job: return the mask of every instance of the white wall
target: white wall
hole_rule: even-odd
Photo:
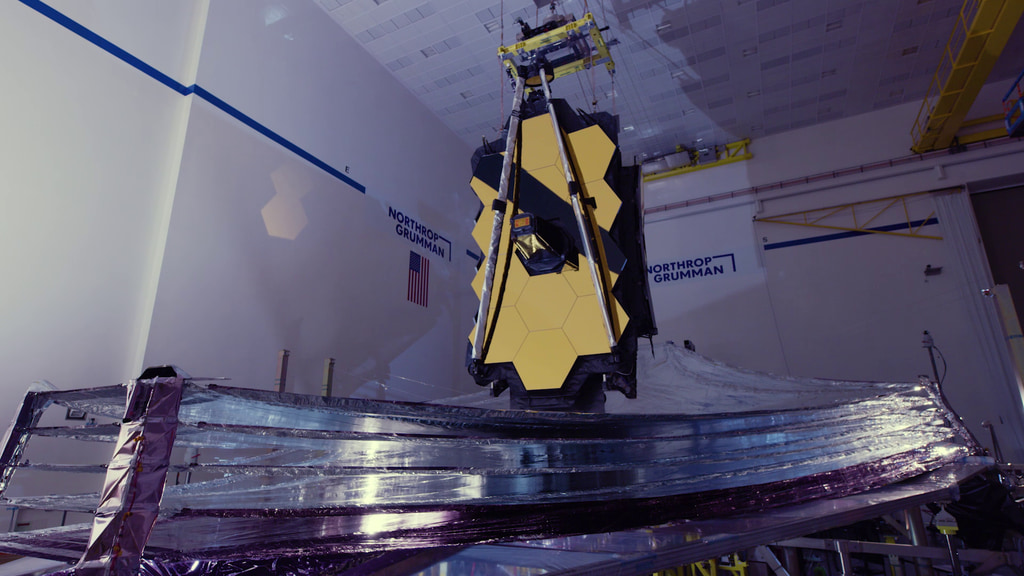
[[[183,98],[18,2],[5,2],[0,8],[0,59],[5,79],[3,105],[0,110],[0,184],[4,210],[0,210],[0,257],[4,280],[0,284],[0,365],[4,366],[0,392],[6,400],[0,411],[0,419],[8,422],[29,383],[44,378],[65,389],[121,382],[135,373],[136,352],[156,234],[172,174],[170,159],[176,154],[173,136],[185,112]],[[172,20],[190,19],[191,2],[153,10]],[[112,33],[132,29],[141,34],[160,23],[138,18],[132,24],[112,27]],[[165,53],[184,53],[184,41],[164,45]]]
[[[194,373],[234,377],[236,385],[270,386],[277,348],[293,349],[291,391],[318,392],[322,358],[338,357],[339,394],[350,393],[369,378],[391,379],[389,397],[435,397],[470,390],[462,361],[475,301],[469,284],[476,262],[465,254],[477,201],[468,187],[470,151],[314,4],[299,0],[277,3],[284,16],[271,23],[262,7],[246,2],[194,0],[170,3],[54,0],[55,20],[18,1],[0,5],[0,57],[8,86],[0,113],[0,176],[5,204],[0,216],[4,278],[0,286],[4,407],[0,419],[10,419],[29,382],[46,379],[65,389],[127,381],[147,363],[173,362]],[[397,235],[388,208],[399,209],[453,242],[444,259],[432,255],[430,307],[422,308],[405,299],[410,243]],[[197,84],[244,114],[367,187],[364,195],[194,95],[184,95],[139,70],[149,65],[180,88]],[[309,223],[294,241],[268,236],[261,210],[281,191],[303,205]],[[101,36],[100,48],[78,34]],[[134,64],[116,58],[121,49]]]
[[[153,269],[161,251],[161,232],[173,190],[188,104],[186,99],[17,1],[0,4],[0,60],[6,82],[0,113],[0,194],[4,204],[0,214],[0,269],[4,270],[0,290],[0,363],[2,367],[0,418],[6,428],[30,382],[45,379],[65,389],[118,383],[137,374],[140,346],[145,340],[144,326],[155,288]],[[182,2],[130,7],[133,3],[119,2],[125,10],[115,15],[110,2],[53,2],[54,7],[73,9],[79,22],[100,29],[115,44],[135,47],[141,38],[155,39],[147,56],[168,65],[168,71],[183,76],[193,39],[187,32],[195,21],[197,2]],[[69,459],[70,455],[98,463],[110,457],[109,445],[68,446],[42,439],[29,447],[29,458]],[[41,494],[62,487],[54,474],[22,472],[18,484],[7,495],[20,495],[23,487]],[[18,520],[32,529],[60,523],[61,512],[23,511]],[[76,480],[75,490],[99,489],[103,477],[89,474]],[[54,425],[63,420],[64,410],[56,408],[44,423]],[[81,515],[71,514],[70,521],[81,521]]]
[[[477,203],[468,186],[470,151],[313,3],[297,0],[251,9],[251,3],[238,0],[211,4],[196,83],[263,125],[365,185],[365,194],[300,159],[204,101],[193,107],[145,363],[175,362],[194,374],[232,377],[239,386],[270,388],[280,348],[291,350],[288,391],[318,393],[324,358],[336,357],[337,395],[378,393],[360,386],[380,379],[394,398],[432,398],[470,390],[462,359],[475,299],[468,285],[476,263],[464,253]],[[424,308],[406,300],[410,248],[428,254],[398,235],[388,207],[411,216],[451,241],[444,257],[431,255],[429,307]],[[304,212],[307,221],[293,240],[269,236],[262,210],[278,210],[269,204],[276,195]]]
[[[793,375],[866,380],[915,380],[918,374],[931,374],[928,356],[921,344],[922,330],[929,330],[949,363],[944,388],[954,407],[985,444],[989,438],[981,423],[990,420],[1011,458],[1024,456],[1024,414],[1019,396],[989,344],[994,341],[984,328],[994,307],[978,290],[977,261],[965,261],[951,234],[955,219],[974,220],[966,207],[921,230],[922,234],[948,237],[940,240],[871,235],[821,241],[836,231],[754,221],[759,218],[963,185],[999,176],[1024,175],[1024,144],[1018,142],[851,175],[750,194],[745,192],[754,187],[909,155],[910,131],[918,106],[911,104],[763,138],[751,144],[754,159],[646,184],[648,264],[707,253],[736,253],[737,272],[651,284],[661,339],[693,339],[699,352],[734,364]],[[913,198],[878,216],[871,227],[936,217],[938,207],[932,194]],[[983,91],[972,117],[996,111],[1004,86],[990,86]],[[735,198],[657,212],[658,207],[730,192],[742,193]],[[823,220],[821,224],[849,225],[849,211]],[[861,222],[879,212],[880,205],[859,207]],[[943,267],[942,275],[924,277],[925,266]]]

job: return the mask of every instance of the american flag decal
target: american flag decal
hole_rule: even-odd
[[[429,260],[410,250],[409,264],[408,285],[407,300],[427,308],[428,302],[429,272]]]

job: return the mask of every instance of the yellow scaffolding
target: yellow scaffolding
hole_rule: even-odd
[[[646,174],[643,178],[645,182],[653,181],[695,171],[751,159],[753,155],[749,150],[750,138],[720,146],[714,146],[715,161],[701,162],[691,153],[690,163],[661,172]]]
[[[715,559],[711,559],[683,566],[661,570],[653,573],[652,576],[748,576],[748,563],[740,559],[739,555],[734,553],[724,562]]]
[[[921,234],[921,229],[935,217],[935,211],[931,212],[927,218],[916,222],[911,219],[906,199],[933,193],[928,191],[853,203],[768,217],[756,217],[755,221],[827,229],[926,239],[941,240],[941,236]],[[894,208],[901,208],[905,219],[905,231],[883,230],[869,228],[880,216]],[[847,225],[827,224],[822,223],[826,218],[847,216],[852,224]],[[859,206],[862,210],[860,220],[857,212]],[[865,209],[870,216],[865,220]],[[867,207],[878,208],[873,210]],[[903,229],[902,225],[897,230]]]
[[[941,61],[933,78],[911,131],[914,142],[912,149],[916,154],[946,148],[951,145],[974,101],[1010,37],[1024,11],[1024,3],[1020,0],[966,0],[958,16]]]

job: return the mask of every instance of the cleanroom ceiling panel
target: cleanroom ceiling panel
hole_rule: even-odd
[[[603,68],[560,80],[552,89],[578,108],[612,111],[621,115],[620,144],[626,157],[650,157],[674,151],[676,144],[721,143],[788,130],[922,99],[961,6],[961,0],[565,0],[554,3],[558,12],[579,16],[590,11],[605,30],[618,71],[613,81]],[[550,15],[550,0],[319,0],[320,6],[468,144],[496,138],[510,109],[511,92],[496,55],[498,45],[514,43],[520,17],[533,27]],[[1018,30],[992,75],[992,79],[1011,78],[1024,68],[1024,33]]]

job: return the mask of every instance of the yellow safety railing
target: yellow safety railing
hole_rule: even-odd
[[[643,181],[648,182],[675,176],[681,174],[742,161],[753,158],[753,154],[749,151],[750,139],[748,138],[735,142],[729,143],[723,146],[715,145],[713,148],[714,160],[700,161],[699,157],[691,149],[690,161],[685,165],[659,172],[648,173],[643,176]]]
[[[966,115],[1024,11],[1024,3],[1019,0],[965,0],[953,26],[950,37],[929,87],[911,131],[914,142],[912,149],[918,153],[945,148],[951,144]]]
[[[912,134],[915,144],[914,148],[916,152],[923,152],[923,145],[930,126],[938,124],[937,120],[947,115],[949,111],[937,110],[936,108],[944,87],[948,84],[956,67],[955,63],[968,35],[969,23],[977,12],[980,0],[966,0],[955,22],[941,60],[932,79],[912,130]]]

